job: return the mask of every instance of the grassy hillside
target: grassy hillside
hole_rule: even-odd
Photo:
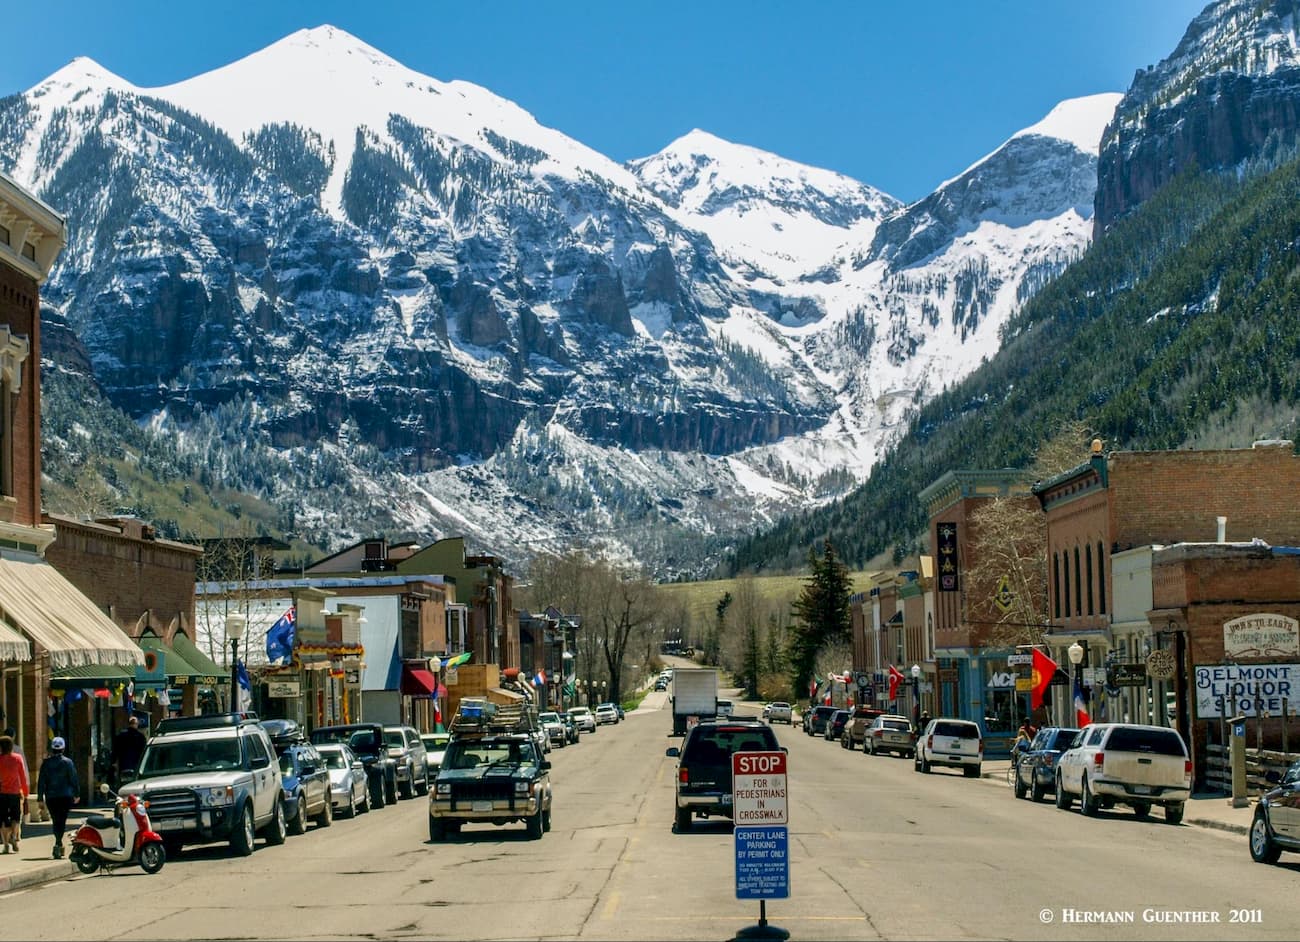
[[[664,598],[685,605],[693,624],[704,624],[713,620],[716,604],[728,591],[735,597],[740,581],[738,577],[685,583],[669,583],[656,586],[656,591],[662,593]],[[778,606],[787,606],[798,597],[804,586],[807,575],[764,575],[754,577],[755,590],[763,602]],[[857,571],[850,573],[854,592],[867,591],[875,571]]]

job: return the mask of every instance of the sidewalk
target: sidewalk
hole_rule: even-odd
[[[75,866],[65,857],[57,860],[52,858],[53,841],[50,821],[36,822],[24,820],[18,852],[0,856],[0,894],[67,877],[77,872]],[[70,849],[72,836],[88,814],[105,811],[100,808],[84,809],[77,807],[69,814],[64,839],[65,854]]]
[[[1215,793],[1195,793],[1185,807],[1184,824],[1226,831],[1244,836],[1248,834],[1257,799],[1252,797],[1246,807],[1234,808],[1229,798]],[[1005,787],[1006,777],[1009,766],[1009,759],[984,760],[982,777]],[[1160,811],[1154,810],[1153,815],[1158,816]]]

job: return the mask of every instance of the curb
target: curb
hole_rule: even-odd
[[[6,893],[71,876],[76,872],[75,866],[68,860],[50,862],[36,867],[13,873],[0,875],[0,893]]]
[[[1209,819],[1195,818],[1189,818],[1186,823],[1196,826],[1228,832],[1244,836],[1249,835],[1249,827],[1234,824],[1226,822]]]

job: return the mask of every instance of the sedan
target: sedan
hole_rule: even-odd
[[[1070,745],[1079,730],[1075,728],[1061,727],[1045,727],[1038,730],[1029,746],[1018,757],[1014,757],[1014,793],[1016,798],[1023,798],[1027,795],[1034,801],[1041,801],[1046,793],[1055,791],[1056,768],[1061,756]]]
[[[869,756],[887,752],[911,759],[915,753],[915,739],[910,721],[905,716],[884,714],[876,717],[864,734],[864,750]]]
[[[368,779],[364,764],[345,743],[320,744],[316,748],[323,761],[329,776],[331,804],[333,809],[342,816],[349,818],[360,812],[370,811],[368,784]]]
[[[1284,776],[1272,771],[1266,772],[1266,779],[1275,786],[1260,797],[1249,833],[1249,847],[1252,858],[1257,862],[1272,864],[1277,863],[1282,851],[1300,852],[1300,760],[1289,766]]]
[[[441,766],[444,754],[451,735],[444,732],[420,733],[420,739],[425,747],[425,762],[429,781],[433,780]]]

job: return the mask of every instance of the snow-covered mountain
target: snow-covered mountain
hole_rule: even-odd
[[[908,207],[866,184],[694,131],[654,155],[622,167],[481,87],[419,75],[344,32],[327,26],[298,32],[234,64],[165,88],[143,89],[80,58],[24,94],[0,100],[0,166],[69,216],[70,243],[44,292],[61,368],[90,370],[110,400],[205,460],[217,477],[286,505],[303,537],[335,546],[382,529],[426,539],[458,532],[513,560],[580,542],[667,573],[702,570],[734,538],[808,503],[832,499],[863,479],[918,405],[997,351],[999,327],[1025,298],[1087,246],[1098,142],[1118,95],[1067,102],[924,199]]]

